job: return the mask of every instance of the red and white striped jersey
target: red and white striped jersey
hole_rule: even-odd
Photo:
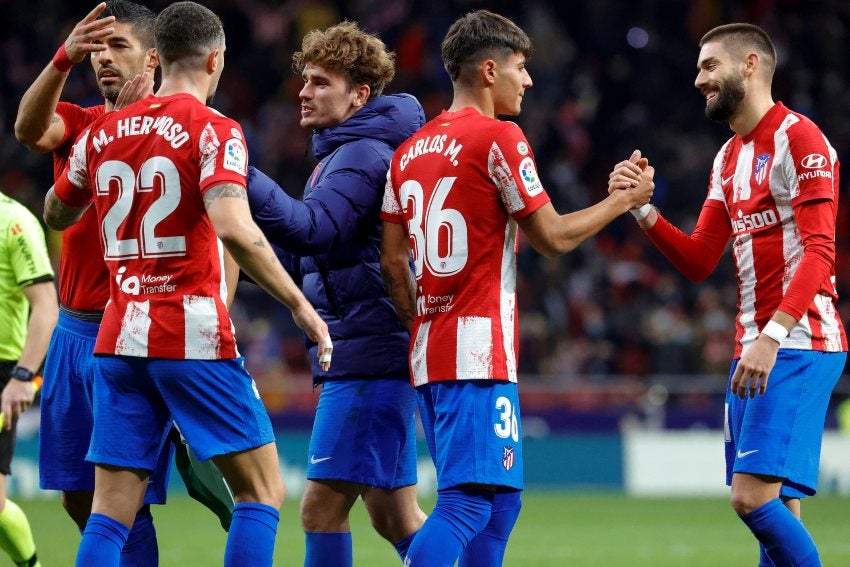
[[[743,137],[736,135],[721,148],[714,161],[707,201],[723,202],[731,221],[734,255],[739,285],[736,357],[758,337],[760,331],[778,308],[800,317],[799,323],[782,343],[783,348],[828,351],[847,351],[847,340],[836,306],[837,297],[834,266],[818,281],[802,301],[794,301],[786,294],[803,258],[805,236],[811,232],[808,225],[802,231],[795,208],[804,203],[828,200],[833,206],[821,208],[822,214],[815,221],[816,232],[824,233],[831,239],[833,255],[839,181],[839,164],[836,152],[819,129],[811,120],[776,103],[749,135]],[[807,277],[815,277],[814,273],[800,274]]]
[[[58,281],[60,303],[72,309],[82,311],[103,311],[109,297],[109,275],[101,254],[92,253],[100,247],[96,214],[93,208],[84,213],[79,222],[62,232],[62,250],[60,255]],[[105,114],[105,105],[84,108],[67,102],[59,102],[55,113],[62,117],[65,128],[65,134],[53,153],[54,163],[54,181],[65,175],[65,171],[74,142],[94,121]]]
[[[95,348],[96,353],[171,359],[222,359],[238,357],[232,325],[224,301],[222,250],[203,202],[203,195],[209,188],[226,183],[246,186],[247,156],[240,126],[184,93],[165,97],[148,97],[119,111],[113,112],[96,121],[74,146],[67,183],[57,184],[55,192],[62,201],[79,206],[94,198],[105,259],[110,272],[110,295]]]
[[[516,277],[517,229],[516,219],[525,217],[550,201],[536,172],[533,154],[518,125],[486,117],[470,107],[456,112],[443,112],[398,148],[391,162],[381,215],[388,222],[405,223],[415,266],[417,315],[415,319],[410,352],[411,375],[414,386],[445,380],[491,379],[515,382],[517,378],[518,325],[515,289]]]

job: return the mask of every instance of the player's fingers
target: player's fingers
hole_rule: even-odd
[[[106,7],[106,2],[101,2],[90,11],[81,21],[81,23],[86,22],[84,23],[90,22],[96,19],[103,12]]]
[[[632,153],[628,161],[634,164],[637,164],[641,157],[641,153],[639,149],[635,149]]]
[[[333,347],[332,341],[329,335],[325,335],[322,340],[319,346],[319,362],[325,372],[329,369],[331,363]]]
[[[638,167],[643,170],[644,169],[648,166],[649,162],[647,158],[643,157],[641,157],[637,162]]]
[[[115,23],[116,19],[113,15],[107,17],[98,19],[88,22],[79,24],[75,29],[81,34],[90,33],[95,30],[99,30],[109,26]]]

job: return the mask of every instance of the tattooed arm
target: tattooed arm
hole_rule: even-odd
[[[321,319],[285,270],[263,234],[251,217],[245,188],[237,184],[226,183],[209,188],[203,196],[207,213],[220,240],[236,262],[253,280],[292,311],[296,324],[305,331],[311,340],[319,344],[318,354],[323,367],[329,367],[332,347],[326,324]]]
[[[381,247],[381,271],[385,286],[396,309],[398,317],[407,328],[411,331],[416,313],[415,302],[415,282],[410,267],[410,255],[408,238],[401,224],[384,222]]]
[[[43,219],[49,228],[60,231],[64,230],[76,223],[80,218],[88,205],[80,207],[72,206],[67,204],[57,197],[52,187],[48,192],[45,198]]]

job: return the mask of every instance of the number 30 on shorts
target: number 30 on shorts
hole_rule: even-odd
[[[497,436],[504,439],[511,437],[514,442],[519,442],[518,426],[518,422],[515,409],[509,398],[501,396],[496,400],[495,407],[499,413],[499,421],[494,424],[494,430]]]

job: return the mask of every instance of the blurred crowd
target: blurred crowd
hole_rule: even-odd
[[[605,197],[608,171],[638,147],[657,169],[654,204],[686,231],[693,225],[706,194],[711,160],[730,133],[727,126],[710,122],[703,114],[704,100],[694,87],[699,37],[715,25],[744,20],[765,27],[778,47],[779,63],[774,84],[774,98],[813,119],[827,135],[844,165],[850,162],[850,3],[842,1],[764,0],[733,2],[726,0],[596,0],[588,2],[437,0],[290,0],[200,0],[221,15],[227,36],[226,68],[213,106],[242,123],[248,139],[251,162],[277,180],[291,194],[299,196],[316,161],[309,153],[309,133],[300,129],[297,96],[302,80],[291,72],[291,58],[305,32],[351,18],[378,35],[396,52],[397,76],[387,91],[415,93],[431,119],[451,101],[450,83],[441,63],[439,44],[450,23],[463,12],[485,7],[513,18],[533,39],[536,49],[528,68],[535,85],[525,94],[522,115],[516,118],[530,139],[544,184],[560,213],[582,208]],[[737,283],[728,253],[709,280],[696,285],[683,280],[644,237],[631,216],[626,215],[567,257],[550,260],[521,245],[518,291],[520,306],[520,370],[529,380],[580,377],[592,383],[610,380],[613,374],[641,377],[657,374],[726,374],[733,347]],[[14,139],[13,126],[19,98],[75,24],[95,3],[58,0],[0,0],[0,187],[41,214],[43,195],[52,182],[51,159],[29,153]],[[307,373],[302,338],[286,311],[258,289],[242,283],[233,315],[242,351],[257,379],[271,389],[293,373]],[[841,187],[837,267],[841,312],[846,325],[850,320],[850,197],[846,180]],[[90,66],[80,64],[72,72],[63,98],[85,105],[100,103]],[[170,2],[153,0],[145,3],[157,11]]]

